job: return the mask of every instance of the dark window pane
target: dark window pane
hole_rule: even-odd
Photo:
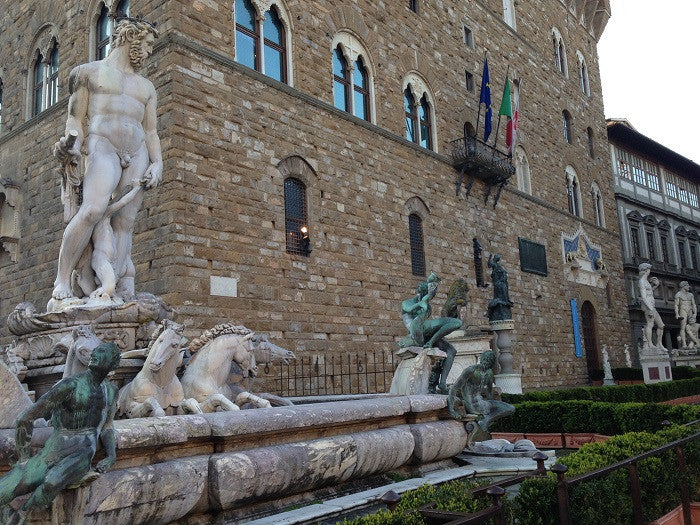
[[[305,186],[300,180],[293,178],[287,178],[284,182],[285,208],[286,252],[302,255],[308,255],[307,245],[304,240],[305,234],[301,231],[302,227],[307,227],[307,216],[305,192]]]
[[[59,59],[58,45],[55,45],[50,55],[49,78],[49,83],[47,107],[51,106],[58,101],[58,81]]]
[[[333,53],[334,96],[334,104],[336,108],[346,111],[350,110],[349,89],[350,84],[349,79],[349,73],[346,60],[342,53],[341,48],[337,47]]]
[[[263,27],[263,34],[266,40],[268,40],[280,46],[284,46],[284,27],[277,13],[276,9],[272,8],[266,15]]]
[[[428,149],[432,149],[432,136],[431,124],[430,107],[426,97],[422,96],[421,102],[419,110],[419,114],[421,129],[421,145]]]
[[[411,256],[412,274],[418,276],[425,276],[425,261],[423,235],[422,220],[420,216],[414,213],[409,215],[409,229]]]
[[[236,61],[255,70],[256,61],[255,57],[256,53],[256,48],[255,39],[245,34],[240,31],[236,31]]]
[[[334,83],[334,103],[335,107],[342,110],[347,111],[349,110],[346,85],[340,82],[336,81]]]
[[[265,46],[265,74],[281,82],[283,82],[285,78],[284,71],[284,65],[283,54],[279,51],[268,46]]]
[[[109,10],[103,5],[97,22],[96,33],[97,37],[96,48],[96,59],[99,60],[105,58],[109,51],[111,27],[109,17]]]
[[[32,103],[33,115],[37,115],[44,109],[43,102],[43,96],[44,86],[43,82],[44,76],[44,69],[43,56],[39,54],[35,63],[33,75],[34,82],[33,105]]]
[[[116,14],[117,18],[122,17],[129,16],[130,10],[130,1],[128,0],[121,0],[118,5],[117,7]]]
[[[418,143],[417,126],[417,111],[415,105],[415,100],[409,88],[404,91],[404,104],[406,124],[406,139],[412,142]]]
[[[682,269],[687,268],[687,264],[685,250],[685,245],[683,241],[679,241],[678,244],[679,255],[680,269]]]
[[[656,260],[656,254],[655,249],[654,236],[653,232],[646,232],[647,243],[648,253],[649,259],[653,261]]]
[[[235,11],[236,24],[255,32],[256,27],[255,10],[252,4],[249,0],[236,0]]]
[[[365,120],[369,120],[369,102],[368,79],[368,74],[361,57],[355,62],[355,68],[353,73],[354,95],[354,115]]]
[[[355,64],[355,69],[353,75],[353,82],[355,86],[367,90],[367,74],[366,69],[363,64],[361,57]]]
[[[333,73],[334,75],[342,78],[346,78],[347,74],[347,62],[341,51],[340,46],[334,50],[333,55]]]

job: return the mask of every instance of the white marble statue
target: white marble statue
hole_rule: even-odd
[[[161,181],[163,166],[160,143],[156,128],[156,92],[152,83],[135,72],[150,54],[157,32],[152,25],[142,20],[126,18],[116,27],[111,51],[106,58],[76,67],[70,74],[69,85],[70,95],[65,135],[54,145],[54,154],[64,167],[64,206],[71,208],[77,207],[78,188],[82,185],[82,202],[65,229],[59,255],[57,276],[48,310],[55,311],[91,300],[96,302],[117,304],[134,298],[134,266],[131,259],[132,232],[137,212],[143,199],[142,187],[151,188]],[[84,176],[80,181],[78,169],[82,151],[87,154]]]
[[[624,346],[624,352],[626,365],[628,368],[632,368],[632,362],[628,344],[626,343]]]
[[[649,278],[651,268],[651,264],[642,262],[639,266],[639,280],[638,280],[640,304],[645,316],[646,323],[643,332],[643,351],[648,352],[648,351],[659,350],[667,352],[662,343],[664,324],[655,306],[654,290],[660,285],[658,278],[654,277]],[[655,328],[656,337],[654,341],[653,334]]]
[[[602,353],[604,376],[604,384],[607,385],[615,384],[612,373],[609,356],[607,349],[607,345],[603,343],[602,348]]]
[[[680,320],[680,332],[678,338],[679,343],[681,348],[688,348],[694,346],[693,334],[689,326],[689,321],[697,316],[697,309],[694,295],[690,290],[690,284],[686,281],[679,282],[679,290],[675,295],[675,317]],[[692,342],[688,343],[688,336],[690,336]]]

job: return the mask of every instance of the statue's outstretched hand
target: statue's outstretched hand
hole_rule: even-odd
[[[147,189],[155,187],[161,182],[162,176],[163,166],[161,162],[153,162],[148,168],[144,174],[142,179],[144,182]]]

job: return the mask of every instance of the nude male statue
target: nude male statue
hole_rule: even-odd
[[[675,295],[675,317],[680,320],[680,333],[678,338],[682,348],[688,348],[687,335],[687,329],[689,320],[697,316],[697,309],[694,295],[690,291],[690,284],[686,281],[679,282],[679,290]]]
[[[54,145],[54,154],[73,174],[81,157],[81,149],[87,153],[86,169],[82,183],[82,204],[65,229],[59,255],[58,270],[51,301],[46,309],[50,311],[75,303],[83,303],[75,294],[106,301],[131,299],[134,295],[134,266],[130,256],[134,221],[144,196],[139,187],[153,188],[161,181],[163,166],[161,149],[156,127],[156,92],[152,83],[134,72],[152,52],[153,43],[158,34],[152,25],[140,19],[124,18],[116,27],[111,51],[105,59],[76,67],[70,74],[69,87],[70,95],[65,135]],[[87,259],[91,271],[87,277],[84,271],[78,275],[77,283],[73,281],[73,272],[78,269],[81,259]],[[92,239],[92,254],[86,256],[90,248]]]
[[[664,324],[655,306],[655,300],[653,292],[660,284],[658,278],[654,277],[649,278],[650,271],[652,266],[648,263],[641,263],[638,268],[639,272],[639,291],[641,307],[645,315],[646,323],[643,332],[644,337],[643,344],[643,349],[659,348],[663,348],[662,340]],[[656,344],[652,337],[654,328],[656,328]]]
[[[102,473],[114,465],[116,458],[115,438],[112,423],[115,414],[117,389],[107,378],[108,374],[118,366],[121,356],[118,348],[112,343],[103,343],[93,350],[87,371],[75,376],[61,380],[20,416],[16,426],[16,444],[19,454],[19,461],[10,472],[0,479],[0,508],[20,495],[32,494],[20,510],[24,512],[48,506],[61,490],[80,481],[89,473],[99,440],[104,446],[106,457],[97,463],[95,470]],[[34,419],[51,417],[53,431],[40,452],[29,458],[30,444]]]

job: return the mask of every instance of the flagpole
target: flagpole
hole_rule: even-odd
[[[480,101],[479,99],[478,109],[477,120],[475,132],[475,137],[476,139],[479,135],[478,134],[480,117],[481,109],[481,100]],[[484,50],[484,56],[482,61],[482,65],[485,60],[486,60],[487,50]],[[465,136],[466,138],[466,134],[465,132]]]
[[[499,110],[499,112],[496,131],[494,142],[494,150],[497,148],[498,134],[499,129],[500,125],[501,116],[501,112]],[[506,74],[506,82],[508,82],[509,66],[508,64]],[[495,154],[495,150],[494,152],[494,156]]]

